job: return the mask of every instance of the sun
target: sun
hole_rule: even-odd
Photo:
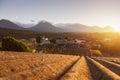
[[[114,28],[116,32],[120,32],[120,27],[116,27]]]

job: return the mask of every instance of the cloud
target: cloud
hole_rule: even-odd
[[[35,20],[30,20],[30,22],[35,22]]]

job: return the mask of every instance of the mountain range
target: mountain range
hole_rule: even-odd
[[[108,26],[104,27],[104,28],[96,26],[89,26],[77,23],[73,24],[58,24],[54,25],[49,22],[45,21],[42,21],[35,25],[32,24],[31,27],[25,28],[27,26],[21,25],[23,24],[13,22],[9,20],[3,19],[1,20],[0,21],[0,28],[14,29],[23,30],[27,30],[41,32],[113,32],[114,30],[112,27]],[[31,25],[29,24],[28,24],[29,26]]]
[[[23,27],[19,26],[16,24],[8,20],[4,19],[3,19],[1,20],[0,21],[0,28],[4,28],[13,29],[25,29]]]
[[[113,28],[109,26],[103,27],[93,26],[89,26],[77,23],[73,24],[60,24],[56,25],[63,29],[67,32],[113,32],[115,30]]]
[[[60,28],[59,28],[46,21],[42,21],[40,22],[36,25],[32,27],[26,29],[30,30],[42,32],[61,32],[65,30]]]

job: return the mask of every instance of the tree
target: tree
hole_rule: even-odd
[[[42,39],[42,37],[41,36],[37,36],[36,38],[36,42],[39,43],[41,43]]]
[[[56,39],[51,39],[50,42],[54,44],[56,43]]]
[[[1,42],[0,43],[0,51],[2,49]]]
[[[4,37],[2,40],[2,50],[9,51],[15,51],[26,52],[30,52],[31,51],[29,47],[24,43],[12,37]]]

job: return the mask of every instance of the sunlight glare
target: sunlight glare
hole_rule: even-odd
[[[120,32],[120,27],[115,27],[115,31]]]

